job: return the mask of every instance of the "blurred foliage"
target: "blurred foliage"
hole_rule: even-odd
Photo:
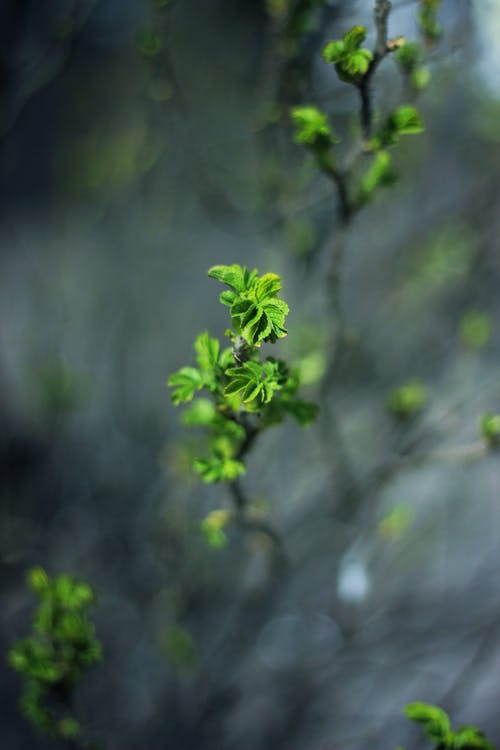
[[[491,318],[488,314],[478,310],[468,310],[463,315],[459,323],[459,336],[462,343],[467,346],[474,349],[481,349],[485,347],[491,337],[492,331],[492,322]]]
[[[406,504],[400,503],[390,510],[380,521],[377,530],[380,537],[386,541],[395,541],[401,538],[407,531],[411,525],[414,515],[410,507]]]
[[[195,645],[192,638],[186,629],[178,625],[172,625],[163,632],[160,637],[160,646],[166,657],[173,666],[180,668],[191,668],[197,665],[198,659]]]
[[[230,513],[226,510],[214,510],[206,516],[206,518],[202,520],[201,528],[209,546],[215,549],[219,549],[227,545],[228,539],[224,531],[224,528],[230,520]]]
[[[444,227],[430,237],[416,254],[413,263],[412,273],[405,286],[405,292],[412,296],[432,295],[444,291],[445,287],[465,280],[469,274],[476,254],[477,238],[473,230],[466,224],[457,222]]]
[[[11,667],[25,676],[25,682],[20,701],[21,709],[26,719],[40,730],[52,736],[67,739],[76,737],[80,730],[78,722],[71,715],[71,692],[86,668],[101,659],[101,647],[94,634],[94,626],[87,618],[87,610],[94,602],[94,592],[88,584],[77,580],[68,575],[61,575],[51,580],[43,568],[39,567],[30,570],[27,578],[29,587],[41,599],[33,620],[33,634],[13,646],[7,654]]]
[[[30,378],[36,401],[43,413],[50,417],[56,417],[68,414],[77,408],[81,403],[84,396],[84,386],[78,374],[64,362],[59,359],[55,358],[46,361],[34,367],[30,373]]]
[[[480,432],[483,439],[490,448],[498,448],[500,445],[500,415],[488,413],[481,416],[480,421]]]
[[[133,184],[141,177],[151,170],[165,150],[165,137],[157,131],[153,132],[148,128],[144,120],[137,119],[129,123],[118,125],[109,130],[109,126],[96,127],[92,132],[62,144],[57,162],[57,168],[66,189],[77,196],[106,196],[125,189]]]
[[[387,406],[391,414],[397,418],[403,420],[411,419],[417,416],[423,409],[428,399],[427,389],[420,381],[415,379],[393,390],[390,394],[387,401]]]

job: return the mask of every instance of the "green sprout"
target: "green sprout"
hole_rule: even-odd
[[[281,278],[272,272],[259,276],[257,269],[252,271],[235,264],[231,266],[213,266],[207,274],[229,287],[221,293],[219,299],[229,310],[232,326],[226,333],[233,346],[222,349],[218,340],[203,332],[197,338],[194,345],[198,367],[185,366],[170,376],[167,382],[172,389],[172,401],[176,405],[192,402],[183,416],[184,424],[203,427],[209,435],[209,456],[194,458],[193,468],[203,482],[232,482],[245,472],[243,458],[258,433],[269,426],[280,422],[289,414],[301,425],[308,425],[316,417],[316,407],[298,396],[300,381],[297,373],[282,360],[269,356],[261,358],[260,351],[263,344],[273,344],[287,335],[285,324],[289,307],[278,295],[281,289]],[[204,534],[212,540],[222,541],[222,527],[214,529],[213,518],[205,523]]]
[[[444,710],[436,706],[420,702],[415,702],[405,706],[405,713],[407,717],[421,725],[426,736],[434,745],[436,750],[493,750],[493,746],[476,726],[463,726],[456,730],[452,729],[450,718]]]

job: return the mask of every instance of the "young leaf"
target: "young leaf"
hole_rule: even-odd
[[[361,186],[361,200],[364,201],[368,200],[377,187],[391,185],[397,178],[395,173],[392,169],[392,162],[390,154],[384,150],[377,151],[368,169],[362,177]]]
[[[331,129],[326,115],[314,106],[308,106],[304,107],[297,107],[292,110],[291,116],[296,129],[294,138],[296,143],[303,145],[313,150],[326,150],[338,140]]]
[[[231,481],[235,479],[239,476],[245,473],[245,467],[241,462],[230,458],[214,456],[208,459],[195,459],[192,466],[204,482],[209,483],[214,483],[224,481]]]
[[[350,52],[354,51],[360,48],[361,44],[363,43],[366,38],[366,28],[360,25],[356,25],[351,29],[344,34],[342,38],[343,46],[346,52]]]
[[[465,748],[469,750],[475,749],[480,750],[494,750],[492,745],[478,728],[474,726],[464,726],[453,733],[452,747],[458,750]]]
[[[256,269],[250,272],[247,267],[243,267],[237,264],[230,265],[232,266],[217,265],[210,268],[208,272],[209,277],[216,279],[229,286],[238,292],[243,292],[252,288],[258,276]]]
[[[421,702],[415,702],[406,706],[404,710],[408,718],[421,724],[429,738],[439,744],[447,746],[449,740],[452,735],[450,721],[448,716],[441,708]]]
[[[167,382],[167,386],[175,388],[171,395],[172,402],[176,405],[188,402],[192,399],[196,391],[203,387],[203,378],[200,372],[196,368],[185,366],[170,376]]]
[[[424,125],[420,114],[416,108],[410,105],[403,105],[396,110],[391,116],[395,131],[399,135],[423,133]]]
[[[338,76],[342,81],[356,85],[359,84],[368,71],[373,58],[373,54],[370,50],[360,47],[366,37],[366,29],[362,26],[357,25],[343,35],[342,40],[336,40],[328,43],[323,50],[322,55],[326,62],[330,64],[334,64]]]

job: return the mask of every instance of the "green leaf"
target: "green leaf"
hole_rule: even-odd
[[[441,708],[421,702],[415,702],[406,706],[404,710],[407,716],[412,720],[422,724],[427,735],[430,739],[438,743],[441,743],[446,746],[451,735],[451,727],[449,717]]]
[[[359,48],[366,38],[366,28],[360,25],[356,25],[348,31],[343,35],[342,40],[345,51],[350,52],[357,50]]]
[[[348,54],[342,62],[341,65],[343,71],[353,78],[364,75],[368,70],[371,61],[373,57],[372,53],[368,50],[364,49],[360,49]]]
[[[190,401],[193,397],[196,391],[203,386],[203,378],[201,374],[196,368],[190,367],[183,367],[179,370],[170,376],[167,382],[167,386],[175,388],[171,395],[172,402],[176,405]]]
[[[256,281],[258,276],[256,269],[250,272],[247,267],[243,267],[237,264],[230,265],[232,266],[218,265],[211,267],[208,272],[209,277],[216,279],[229,286],[238,292],[243,292],[252,288]]]
[[[368,71],[373,58],[373,54],[370,50],[360,47],[366,37],[366,31],[365,27],[357,25],[343,35],[342,40],[336,40],[328,43],[323,50],[322,55],[326,62],[330,64],[334,64],[338,76],[342,81],[353,84],[359,84],[363,77]]]
[[[410,105],[403,105],[396,110],[391,116],[396,132],[400,135],[420,133],[424,131],[424,125],[420,114],[416,108]]]
[[[468,748],[466,749],[476,748],[484,750],[493,750],[493,746],[487,739],[483,733],[476,726],[464,726],[454,732],[451,747],[459,749],[464,748]]]
[[[270,402],[275,392],[283,386],[283,378],[279,370],[280,364],[276,359],[263,364],[251,361],[245,363],[239,367],[228,368],[225,373],[231,379],[224,391],[224,395],[231,396],[239,393],[244,404],[248,407],[255,401],[255,407],[259,408]]]
[[[224,481],[231,481],[235,479],[239,476],[245,473],[245,467],[241,462],[230,458],[214,456],[208,459],[195,459],[192,466],[204,482],[209,483],[214,483]]]
[[[368,169],[362,177],[361,186],[361,196],[362,200],[368,200],[377,187],[392,185],[397,178],[392,168],[392,160],[390,154],[384,150],[377,151]]]
[[[220,345],[218,340],[209,336],[208,332],[202,332],[196,339],[194,345],[195,350],[197,353],[197,361],[202,371],[212,371],[217,363],[219,353]]]
[[[254,289],[255,297],[258,302],[261,302],[267,299],[275,297],[282,287],[281,280],[277,274],[271,273],[266,273],[257,282]]]
[[[322,52],[323,57],[327,63],[332,64],[338,63],[342,58],[345,52],[344,44],[343,41],[337,40],[328,43],[324,48]]]
[[[331,129],[326,115],[314,106],[306,106],[304,107],[297,107],[292,110],[291,116],[296,129],[294,138],[296,143],[303,145],[313,150],[323,150],[327,149],[338,140]]]
[[[390,114],[383,126],[370,143],[372,150],[376,150],[382,147],[396,145],[399,141],[400,136],[421,133],[425,128],[420,113],[412,105],[403,105]]]

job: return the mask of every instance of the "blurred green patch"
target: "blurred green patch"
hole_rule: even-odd
[[[428,399],[428,394],[427,390],[420,380],[415,379],[410,381],[402,386],[395,389],[390,393],[387,402],[387,407],[390,413],[398,419],[407,420],[414,418],[422,411]]]
[[[81,379],[75,371],[61,360],[57,358],[53,358],[36,365],[29,374],[29,378],[35,401],[44,415],[51,416],[62,416],[70,413],[80,406],[84,397],[84,387]]]
[[[500,447],[500,414],[489,413],[481,415],[479,427],[481,436],[488,446],[490,448],[496,448]]]
[[[383,517],[378,526],[377,532],[385,541],[395,541],[402,537],[408,529],[413,521],[414,515],[410,507],[406,504],[401,503],[397,505]]]
[[[165,150],[165,139],[159,132],[151,132],[141,119],[127,125],[117,124],[116,128],[103,126],[85,135],[63,143],[56,158],[56,168],[66,190],[77,195],[98,195],[114,192],[129,186],[151,170]]]
[[[470,310],[464,313],[459,323],[459,333],[460,341],[465,345],[472,348],[479,349],[483,348],[488,342],[492,333],[492,322],[491,317],[487,314],[478,310]]]
[[[141,29],[136,36],[136,46],[139,52],[146,57],[150,58],[155,57],[161,52],[162,46],[162,39],[156,32],[150,29]]]
[[[476,237],[471,228],[465,224],[453,224],[443,228],[428,240],[416,255],[404,290],[412,296],[421,296],[441,291],[448,285],[464,280],[469,274],[476,252]]]
[[[228,539],[224,529],[230,519],[230,513],[226,510],[214,510],[205,517],[201,524],[201,529],[209,546],[215,549],[223,548],[227,544]]]
[[[191,668],[197,665],[198,660],[196,648],[191,635],[182,627],[178,625],[172,625],[162,632],[159,639],[159,644],[162,651],[170,663],[174,666],[182,668]]]

